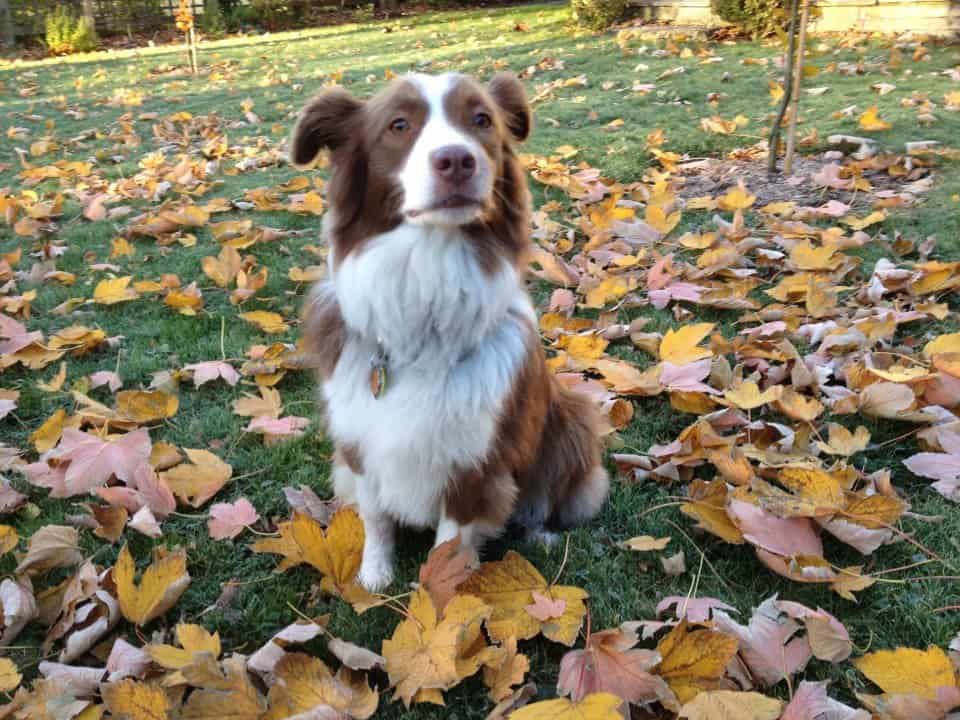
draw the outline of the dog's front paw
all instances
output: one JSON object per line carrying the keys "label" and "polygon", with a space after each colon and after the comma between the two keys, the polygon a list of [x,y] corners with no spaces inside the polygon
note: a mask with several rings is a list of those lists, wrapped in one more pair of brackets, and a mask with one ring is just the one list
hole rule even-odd
{"label": "dog's front paw", "polygon": [[388,560],[380,558],[367,558],[363,562],[357,578],[360,585],[370,592],[380,592],[390,585],[393,581],[394,574],[392,565]]}

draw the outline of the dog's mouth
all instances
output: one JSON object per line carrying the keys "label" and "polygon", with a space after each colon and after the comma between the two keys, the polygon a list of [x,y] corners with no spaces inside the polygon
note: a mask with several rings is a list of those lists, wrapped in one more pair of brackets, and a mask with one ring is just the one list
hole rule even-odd
{"label": "dog's mouth", "polygon": [[455,210],[473,207],[479,208],[483,206],[482,201],[475,197],[462,194],[455,193],[444,198],[424,208],[408,210],[406,213],[408,217],[414,218],[426,213],[445,210]]}

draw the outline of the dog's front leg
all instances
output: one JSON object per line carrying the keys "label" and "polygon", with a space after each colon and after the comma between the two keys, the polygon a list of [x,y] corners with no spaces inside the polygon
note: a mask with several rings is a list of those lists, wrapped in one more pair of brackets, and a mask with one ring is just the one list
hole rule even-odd
{"label": "dog's front leg", "polygon": [[393,580],[394,570],[395,536],[395,523],[392,517],[376,509],[365,508],[361,505],[360,514],[364,524],[365,536],[361,567],[358,578],[361,585],[371,592],[378,592],[390,585]]}

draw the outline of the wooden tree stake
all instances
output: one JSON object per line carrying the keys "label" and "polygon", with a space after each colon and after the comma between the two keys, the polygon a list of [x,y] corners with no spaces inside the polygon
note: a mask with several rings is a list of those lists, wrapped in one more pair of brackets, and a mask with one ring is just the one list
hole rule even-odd
{"label": "wooden tree stake", "polygon": [[805,64],[807,25],[809,17],[809,10],[810,0],[803,0],[800,20],[799,35],[794,66],[794,73],[789,124],[786,142],[786,147],[783,170],[784,174],[788,176],[792,174],[795,150],[801,88]]}
{"label": "wooden tree stake", "polygon": [[790,20],[788,29],[789,41],[788,49],[785,61],[784,94],[778,114],[771,131],[768,143],[768,173],[772,175],[777,174],[777,158],[779,150],[781,127],[792,96],[793,77],[795,60],[796,36],[799,4],[798,0],[791,0]]}

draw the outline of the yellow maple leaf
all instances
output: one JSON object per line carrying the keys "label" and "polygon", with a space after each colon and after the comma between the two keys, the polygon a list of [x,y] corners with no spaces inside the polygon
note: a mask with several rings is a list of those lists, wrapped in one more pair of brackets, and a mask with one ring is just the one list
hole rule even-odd
{"label": "yellow maple leaf", "polygon": [[66,412],[63,408],[59,408],[34,431],[29,436],[30,441],[34,446],[38,453],[43,453],[52,448],[58,443],[63,431],[66,418]]}
{"label": "yellow maple leaf", "polygon": [[13,661],[8,658],[0,658],[0,692],[8,693],[15,689],[20,684],[22,677]]}
{"label": "yellow maple leaf", "polygon": [[300,547],[294,539],[292,531],[292,521],[286,521],[278,524],[277,529],[278,536],[260,539],[254,542],[251,546],[252,552],[277,554],[282,555],[283,559],[278,565],[274,572],[283,572],[306,561]]}
{"label": "yellow maple leaf", "polygon": [[617,301],[636,288],[639,282],[635,277],[622,276],[609,276],[587,292],[585,296],[585,307],[599,309],[612,302]]}
{"label": "yellow maple leaf", "polygon": [[573,702],[566,698],[537,702],[521,708],[510,714],[511,720],[622,720],[620,708],[623,704],[623,700],[615,695],[604,692],[587,694],[580,702]]}
{"label": "yellow maple leaf", "polygon": [[139,296],[135,289],[128,287],[133,276],[125,276],[112,279],[106,279],[99,282],[94,289],[94,301],[99,304],[110,305],[137,299]]}
{"label": "yellow maple leaf", "polygon": [[897,522],[907,508],[904,502],[895,497],[879,494],[872,495],[858,495],[850,499],[842,513],[843,518],[858,525],[873,529],[888,528]]}
{"label": "yellow maple leaf", "polygon": [[714,720],[719,717],[728,720],[778,720],[783,706],[780,700],[768,697],[756,692],[740,692],[725,690],[701,692],[681,708],[680,716],[689,720]]}
{"label": "yellow maple leaf", "polygon": [[718,198],[717,202],[720,209],[727,211],[745,210],[753,206],[757,197],[749,192],[741,180],[738,186]]}
{"label": "yellow maple leaf", "polygon": [[197,286],[195,281],[186,287],[181,289],[178,288],[170,289],[164,298],[164,304],[176,310],[180,314],[194,317],[203,306],[204,302],[202,291]]}
{"label": "yellow maple leaf", "polygon": [[116,258],[130,256],[135,254],[135,248],[126,238],[120,237],[112,239],[110,257],[114,259]]}
{"label": "yellow maple leaf", "polygon": [[828,442],[817,441],[816,445],[824,453],[848,457],[858,452],[865,450],[871,437],[869,430],[863,426],[858,426],[853,434],[845,427],[836,423],[828,423]]}
{"label": "yellow maple leaf", "polygon": [[375,714],[379,700],[377,692],[369,687],[363,675],[342,666],[335,677],[321,659],[295,652],[287,652],[277,663],[273,672],[275,680],[269,692],[270,711],[264,716],[264,720],[282,720],[296,716],[306,718],[311,710],[317,710],[320,717],[324,717],[324,708],[332,708],[340,716],[365,720]]}
{"label": "yellow maple leaf", "polygon": [[710,334],[714,328],[714,323],[694,323],[675,330],[673,329],[667,331],[660,344],[659,351],[660,359],[676,365],[682,365],[713,356],[713,352],[708,348],[699,347],[698,344]]}
{"label": "yellow maple leaf", "polygon": [[174,707],[165,691],[157,685],[140,682],[128,678],[115,682],[102,684],[100,690],[104,703],[112,716],[119,718],[129,718],[133,720],[167,720],[173,713]]}
{"label": "yellow maple leaf", "polygon": [[318,522],[305,513],[295,513],[291,527],[292,537],[300,549],[304,561],[320,571],[324,577],[321,586],[326,591],[342,595],[353,585],[360,568],[365,535],[362,521],[356,511],[349,506],[338,510],[333,516],[325,533]]}
{"label": "yellow maple leaf", "polygon": [[785,387],[780,397],[775,402],[776,409],[792,419],[804,422],[811,422],[821,415],[825,409],[824,405],[815,398],[811,398],[800,394],[790,387]]}
{"label": "yellow maple leaf", "polygon": [[233,408],[236,414],[245,417],[267,416],[277,418],[281,415],[283,408],[279,392],[272,388],[259,385],[260,398],[248,394],[234,401]]}
{"label": "yellow maple leaf", "polygon": [[960,353],[960,332],[940,335],[929,342],[925,345],[922,352],[925,358],[930,359],[939,354],[948,353]]}
{"label": "yellow maple leaf", "polygon": [[18,533],[14,527],[7,525],[0,525],[0,556],[5,555],[17,547],[19,540]]}
{"label": "yellow maple leaf", "polygon": [[383,642],[382,652],[391,684],[396,688],[396,694],[408,708],[420,690],[447,690],[479,670],[486,646],[476,649],[478,640],[482,642],[482,623],[490,617],[492,610],[481,598],[471,595],[456,595],[445,606],[442,617],[438,615],[428,592],[420,587],[411,598],[407,618],[397,627],[391,638]]}
{"label": "yellow maple leaf", "polygon": [[884,131],[892,128],[892,124],[879,118],[878,111],[878,107],[875,105],[869,107],[859,118],[859,126],[866,131]]}
{"label": "yellow maple leaf", "polygon": [[256,326],[265,332],[272,334],[277,334],[285,332],[288,328],[282,316],[278,313],[258,310],[242,313],[238,316],[242,319]]}
{"label": "yellow maple leaf", "polygon": [[557,347],[565,350],[572,359],[581,364],[589,365],[591,361],[601,358],[610,342],[595,333],[579,335],[564,335],[557,341]]}
{"label": "yellow maple leaf", "polygon": [[190,462],[180,464],[161,474],[173,493],[182,501],[188,503],[193,507],[200,507],[217,493],[232,476],[232,467],[210,451],[199,449],[183,448]]}
{"label": "yellow maple leaf", "polygon": [[931,646],[926,650],[900,647],[893,650],[884,650],[871,653],[853,661],[856,668],[886,693],[893,694],[910,694],[931,699],[937,698],[937,689],[946,687],[955,688],[957,684],[956,671],[946,653],[938,647]]}
{"label": "yellow maple leaf", "polygon": [[669,234],[680,222],[682,215],[681,211],[678,210],[668,213],[665,207],[657,204],[648,204],[645,213],[645,222],[663,235]]}
{"label": "yellow maple leaf", "polygon": [[57,392],[61,390],[66,378],[66,373],[67,367],[65,361],[60,364],[59,370],[56,375],[46,382],[40,381],[36,384],[38,388],[46,392]]}
{"label": "yellow maple leaf", "polygon": [[657,644],[657,648],[662,660],[652,671],[664,678],[681,703],[687,703],[701,691],[717,688],[726,668],[738,651],[738,640],[733,636],[707,629],[690,630],[689,622],[685,619]]}
{"label": "yellow maple leaf", "polygon": [[[181,647],[163,644],[148,644],[145,649],[155,663],[168,670],[180,670],[193,662],[195,653],[207,652],[211,654],[213,658],[219,657],[221,650],[219,634],[215,632],[212,635],[199,625],[181,623],[176,626],[175,632],[177,641]],[[163,685],[170,686],[185,683],[183,675],[179,673],[173,673],[163,680]]]}
{"label": "yellow maple leaf", "polygon": [[217,257],[209,256],[202,258],[201,265],[203,272],[220,287],[228,287],[242,267],[243,261],[238,251],[230,246],[224,246]]}
{"label": "yellow maple leaf", "polygon": [[780,399],[784,390],[783,386],[775,385],[762,392],[756,383],[751,381],[745,381],[734,387],[724,392],[724,400],[729,404],[744,410],[751,410]]}
{"label": "yellow maple leaf", "polygon": [[483,669],[483,677],[484,683],[489,689],[489,696],[493,702],[497,703],[502,701],[511,695],[513,686],[521,684],[525,676],[530,669],[529,657],[517,651],[517,638],[512,637],[506,639],[499,648],[493,648],[489,659]]}
{"label": "yellow maple leaf", "polygon": [[727,485],[721,480],[716,480],[709,482],[697,479],[688,487],[688,499],[680,507],[681,512],[689,517],[698,520],[698,527],[711,533],[729,543],[736,544],[744,544],[743,534],[726,513]]}
{"label": "yellow maple leaf", "polygon": [[185,666],[178,675],[182,675],[184,682],[195,688],[190,694],[179,717],[197,720],[209,720],[225,718],[232,720],[264,720],[265,702],[250,680],[246,667],[245,658],[240,655],[234,655],[224,660],[221,667],[210,652],[199,652],[194,655],[193,662]]}
{"label": "yellow maple leaf", "polygon": [[808,241],[798,242],[790,251],[790,262],[796,268],[802,270],[833,270],[843,262],[843,255],[837,255],[838,247],[829,243],[818,248]]}
{"label": "yellow maple leaf", "polygon": [[[586,611],[584,602],[590,595],[579,587],[549,585],[536,568],[518,553],[510,550],[501,561],[485,563],[457,589],[461,592],[477,596],[492,606],[492,613],[486,626],[492,638],[498,642],[514,636],[521,640],[532,638],[540,633],[551,640],[571,647],[576,640]],[[535,602],[534,591],[549,600],[564,603],[562,615],[541,621],[526,609]]]}
{"label": "yellow maple leaf", "polygon": [[141,626],[160,616],[174,605],[192,581],[186,567],[186,553],[182,550],[171,552],[160,549],[156,549],[153,563],[144,572],[138,585],[135,581],[136,568],[134,560],[125,544],[120,552],[117,562],[113,569],[113,578],[117,588],[118,599],[122,613],[129,621]]}
{"label": "yellow maple leaf", "polygon": [[117,411],[126,418],[137,423],[146,423],[153,422],[171,417],[176,414],[179,407],[179,401],[177,397],[160,391],[125,390],[116,394]]}

